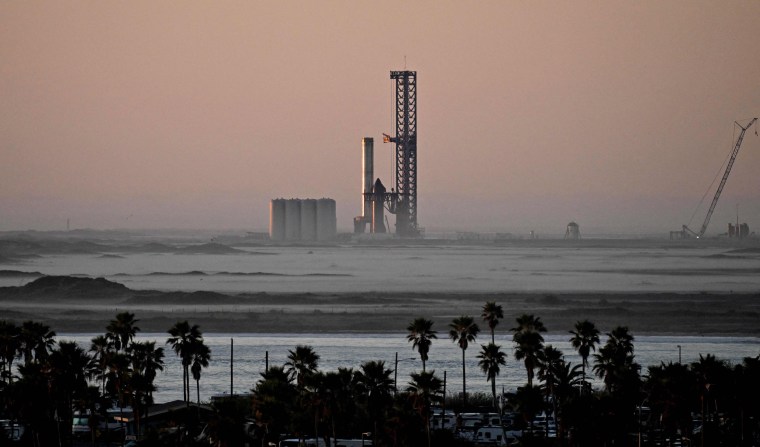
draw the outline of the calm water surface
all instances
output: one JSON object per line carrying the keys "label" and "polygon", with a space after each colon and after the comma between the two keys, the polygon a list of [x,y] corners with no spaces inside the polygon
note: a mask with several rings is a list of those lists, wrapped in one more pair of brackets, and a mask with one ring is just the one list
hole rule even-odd
{"label": "calm water surface", "polygon": [[[384,360],[388,369],[394,370],[395,353],[398,352],[398,388],[406,387],[411,372],[422,370],[417,352],[413,351],[404,334],[335,334],[295,335],[277,334],[206,334],[205,341],[212,349],[212,361],[209,368],[203,372],[200,384],[200,395],[202,402],[217,394],[230,393],[230,340],[234,339],[234,364],[233,393],[245,393],[253,387],[265,369],[265,357],[268,350],[270,367],[284,365],[289,351],[297,345],[311,345],[320,356],[319,370],[332,371],[340,367],[357,368],[365,361]],[[744,357],[760,355],[760,338],[747,337],[651,336],[637,336],[635,342],[636,361],[645,366],[678,361],[680,344],[683,363],[697,361],[700,354],[710,354],[733,363],[740,363]],[[462,384],[461,350],[448,339],[434,340],[426,369],[433,370],[442,378],[445,370],[447,378],[447,396],[461,392]],[[157,381],[158,391],[154,398],[159,402],[182,398],[181,364],[174,353],[167,345],[164,372],[159,374]],[[497,381],[497,386],[511,391],[526,383],[526,375],[523,365],[513,359],[511,336],[497,334],[497,341],[510,356]],[[471,344],[466,353],[468,392],[490,393],[490,385],[478,368],[476,357],[480,349],[479,343],[487,343],[487,338],[484,334],[477,343]],[[564,335],[547,335],[545,341],[563,351],[567,360],[576,365],[580,361]],[[91,338],[98,334],[61,334],[58,340],[73,340],[88,348]],[[168,336],[164,334],[144,334],[138,339],[157,341],[161,346]],[[195,383],[191,387],[195,395]]]}

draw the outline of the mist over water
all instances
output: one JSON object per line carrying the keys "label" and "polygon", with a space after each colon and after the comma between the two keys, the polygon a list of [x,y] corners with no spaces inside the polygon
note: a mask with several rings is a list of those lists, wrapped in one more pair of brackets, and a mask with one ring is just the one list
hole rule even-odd
{"label": "mist over water", "polygon": [[[1,261],[0,270],[38,272],[48,275],[82,275],[107,278],[133,289],[267,293],[459,292],[470,294],[500,292],[718,292],[757,292],[760,288],[760,251],[716,244],[704,247],[659,241],[650,243],[602,244],[586,241],[574,244],[559,241],[532,245],[528,243],[494,246],[449,244],[414,246],[393,245],[283,246],[253,246],[242,244],[228,254],[201,254],[184,251],[154,253],[132,250],[105,250],[77,254],[65,252]],[[359,368],[362,362],[383,359],[391,370],[398,351],[398,387],[406,387],[410,373],[421,369],[419,358],[403,334],[344,334],[339,324],[326,333],[284,334],[204,334],[213,356],[210,367],[202,373],[201,400],[230,391],[230,338],[234,339],[234,393],[249,392],[265,369],[265,353],[269,351],[269,366],[283,365],[289,350],[300,344],[311,345],[321,357],[320,369],[327,372],[342,367]],[[692,362],[707,353],[738,364],[743,357],[760,355],[760,339],[753,337],[635,336],[636,359],[643,367],[678,361],[678,345],[682,346],[682,362]],[[461,393],[461,351],[441,333],[431,349],[428,367],[442,377],[447,372],[447,394]],[[497,342],[510,356],[498,379],[497,386],[512,390],[526,382],[524,366],[513,359],[507,320],[497,330]],[[181,367],[174,353],[166,346],[166,370],[158,376],[156,401],[181,399]],[[477,353],[488,338],[486,330],[467,352],[468,391],[488,393],[491,388],[477,366]],[[577,364],[580,360],[562,332],[570,328],[549,327],[561,335],[546,335],[546,342],[562,350],[568,361]],[[4,275],[0,277],[0,286],[17,286],[32,281],[34,277]],[[94,334],[60,334],[59,339],[75,340],[87,349]],[[214,311],[214,301],[197,306],[193,323],[204,326],[204,311]],[[140,334],[139,340],[154,340],[162,347],[167,334]],[[372,318],[365,316],[347,314],[345,318]],[[473,307],[470,314],[478,314],[480,309]],[[439,321],[439,330],[446,322]]]}
{"label": "mist over water", "polygon": [[[558,243],[554,245],[477,246],[411,246],[239,247],[240,252],[228,254],[140,253],[119,253],[108,256],[88,254],[64,254],[27,259],[22,263],[0,264],[0,269],[15,269],[53,275],[83,274],[94,277],[101,276],[135,289],[236,292],[456,292],[607,292],[752,292],[760,290],[760,251],[740,252],[729,246],[694,247],[655,243],[635,246],[601,246]],[[21,285],[33,278],[0,278],[0,286]]]}

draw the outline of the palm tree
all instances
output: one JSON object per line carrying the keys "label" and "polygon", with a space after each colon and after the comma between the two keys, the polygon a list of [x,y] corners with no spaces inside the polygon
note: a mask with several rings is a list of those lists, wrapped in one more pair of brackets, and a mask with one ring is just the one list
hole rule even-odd
{"label": "palm tree", "polygon": [[127,353],[131,362],[131,374],[129,379],[133,412],[137,427],[137,432],[140,433],[141,429],[140,425],[142,413],[147,410],[147,407],[153,403],[153,392],[156,389],[154,383],[158,371],[163,371],[164,364],[163,360],[164,356],[164,350],[160,347],[156,348],[154,341],[147,341],[145,342],[137,342],[131,343],[127,349]]}
{"label": "palm tree", "polygon": [[434,370],[428,373],[424,371],[421,373],[411,373],[412,380],[407,389],[413,400],[413,405],[420,415],[425,425],[426,429],[427,445],[430,447],[430,407],[432,402],[438,402],[442,400],[441,392],[443,383],[441,379],[435,376]]}
{"label": "palm tree", "polygon": [[700,353],[698,361],[691,364],[691,369],[695,376],[702,404],[701,408],[703,424],[703,431],[702,436],[709,442],[712,437],[716,435],[716,427],[712,424],[708,424],[708,421],[715,421],[715,418],[709,417],[721,407],[731,406],[735,405],[734,401],[727,405],[721,403],[722,398],[726,398],[729,387],[731,371],[729,365],[726,361],[718,359],[713,354],[708,354],[704,356]]}
{"label": "palm tree", "polygon": [[67,437],[70,436],[72,412],[75,400],[79,399],[87,393],[87,375],[90,367],[91,359],[87,352],[74,342],[62,341],[50,354],[43,370],[48,376],[50,384],[49,388],[52,395],[55,409],[61,420],[69,422],[64,427]]}
{"label": "palm tree", "polygon": [[529,388],[533,385],[534,370],[538,365],[538,359],[539,353],[543,348],[543,337],[540,333],[546,331],[544,324],[540,321],[540,317],[536,317],[531,314],[524,314],[516,319],[517,326],[511,329],[513,333],[513,341],[515,344],[515,360],[523,360],[527,374]]}
{"label": "palm tree", "polygon": [[616,391],[638,379],[638,371],[639,365],[634,362],[634,348],[633,344],[634,338],[630,333],[627,327],[619,326],[607,333],[608,339],[603,347],[599,349],[598,353],[594,354],[595,362],[593,370],[598,377],[603,379],[605,384],[606,391]]}
{"label": "palm tree", "polygon": [[[309,386],[317,383],[317,371],[319,356],[311,346],[301,345],[297,345],[295,350],[289,350],[287,360],[284,366],[290,380],[295,382],[298,393],[298,407],[303,408],[312,407],[315,411],[315,437],[317,437],[317,426],[316,421],[318,408],[320,404],[319,397],[314,391],[318,391],[318,386]],[[309,419],[299,418],[298,422],[299,430],[305,433]]]}
{"label": "palm tree", "polygon": [[590,351],[596,351],[596,345],[600,343],[599,335],[600,333],[593,323],[588,320],[576,322],[574,331],[569,331],[573,335],[569,340],[572,346],[582,358],[582,365],[583,387],[586,387],[586,368],[588,365],[588,358],[590,354]]}
{"label": "palm tree", "polygon": [[[89,352],[92,359],[91,366],[89,373],[90,378],[100,380],[99,393],[102,401],[107,403],[99,406],[101,416],[107,417],[107,411],[111,406],[111,399],[106,399],[107,393],[107,384],[111,375],[112,357],[117,354],[112,344],[107,337],[102,334],[91,339],[91,343]],[[109,437],[107,424],[105,438]],[[95,424],[95,420],[91,420],[91,424]],[[95,430],[92,430],[94,439]],[[94,415],[95,411],[90,414]]]}
{"label": "palm tree", "polygon": [[106,372],[108,363],[108,359],[112,352],[112,348],[106,336],[100,335],[91,339],[90,353],[93,360],[91,376],[101,380],[101,393],[105,393]]}
{"label": "palm tree", "polygon": [[492,344],[495,344],[495,328],[498,324],[500,319],[504,318],[503,310],[501,305],[497,305],[495,302],[491,301],[492,302],[486,302],[483,307],[481,315],[483,319],[488,325],[490,329],[492,337]]}
{"label": "palm tree", "polygon": [[413,343],[413,349],[417,349],[422,360],[423,372],[426,370],[426,364],[432,340],[437,338],[436,331],[432,330],[433,321],[421,317],[416,319],[406,328],[409,332],[407,339],[408,341]]}
{"label": "palm tree", "polygon": [[50,351],[55,345],[55,339],[56,333],[51,330],[49,326],[32,321],[26,321],[21,325],[19,336],[19,350],[23,355],[25,365],[29,366],[32,362],[41,363],[45,361]]}
{"label": "palm tree", "polygon": [[668,432],[675,432],[679,430],[684,433],[688,433],[691,429],[692,420],[691,405],[694,399],[696,379],[694,372],[689,370],[688,365],[670,362],[666,364],[662,361],[660,366],[649,366],[644,386],[650,407],[654,416],[660,421],[660,425]]}
{"label": "palm tree", "polygon": [[566,425],[565,408],[579,395],[578,390],[582,383],[581,374],[581,365],[573,365],[562,360],[554,365],[551,369],[547,370],[546,383],[551,385],[552,392],[554,396],[554,408],[557,419],[558,435],[559,439],[564,439],[564,434],[566,431]]}
{"label": "palm tree", "polygon": [[17,357],[20,349],[20,328],[13,323],[4,320],[0,322],[0,362],[3,362],[0,366],[0,382],[4,377],[8,378],[8,384],[12,383],[12,367],[14,359]]}
{"label": "palm tree", "polygon": [[[533,436],[533,421],[536,415],[545,410],[545,402],[539,388],[529,384],[523,387],[518,387],[514,397],[514,401],[515,411],[520,414],[524,422],[528,423],[529,427],[528,437]],[[523,439],[527,438],[524,433]]]}
{"label": "palm tree", "polygon": [[306,379],[312,374],[317,371],[318,363],[320,357],[311,346],[301,345],[297,345],[295,350],[289,350],[288,360],[285,364],[285,370],[289,375],[290,379],[295,381],[298,387],[302,388]]}
{"label": "palm tree", "polygon": [[202,341],[202,334],[198,325],[190,325],[186,319],[185,321],[178,322],[167,332],[171,335],[167,340],[166,344],[170,345],[174,351],[181,359],[183,370],[183,397],[184,401],[189,402],[190,398],[189,383],[189,369],[192,362],[192,353],[199,340]]}
{"label": "palm tree", "polygon": [[378,422],[383,419],[383,410],[390,401],[393,389],[393,379],[391,378],[392,370],[385,368],[385,361],[369,361],[362,364],[356,375],[357,386],[361,392],[366,403],[368,411],[373,422],[374,428],[372,433],[373,439],[373,445],[377,445]]}
{"label": "palm tree", "polygon": [[164,349],[161,347],[156,348],[154,341],[147,341],[145,342],[136,342],[131,344],[128,351],[132,364],[132,372],[143,377],[147,385],[146,389],[148,397],[152,399],[153,384],[157,375],[157,371],[163,371],[164,365]]}
{"label": "palm tree", "polygon": [[350,417],[355,414],[355,393],[356,383],[354,370],[350,368],[339,367],[337,371],[333,371],[325,373],[323,383],[326,390],[326,405],[330,420],[330,424],[332,431],[333,443],[337,443],[337,427],[341,427],[342,432],[348,433],[352,432],[349,422]]}
{"label": "palm tree", "polygon": [[106,329],[107,333],[106,336],[113,344],[114,348],[118,351],[124,351],[132,341],[137,333],[140,329],[135,324],[140,320],[136,320],[134,314],[129,312],[123,312],[118,314],[117,314],[115,319],[111,320]]}
{"label": "palm tree", "polygon": [[131,386],[130,381],[132,374],[130,357],[125,353],[113,351],[108,357],[106,380],[106,392],[109,396],[111,401],[116,400],[119,406],[121,412],[132,400]]}
{"label": "palm tree", "polygon": [[486,374],[487,380],[491,382],[494,409],[497,407],[496,392],[496,386],[495,381],[500,372],[500,367],[506,365],[506,354],[500,349],[500,345],[491,343],[487,345],[481,345],[481,353],[477,356],[480,360],[479,365],[483,373]]}
{"label": "palm tree", "polygon": [[[284,368],[277,366],[272,366],[265,372],[261,374],[261,379],[255,386],[253,390],[253,409],[256,420],[266,425],[267,431],[273,435],[262,434],[263,441],[273,441],[278,442],[279,433],[291,431],[287,425],[287,421],[291,420],[295,411],[298,407],[296,402],[297,392]],[[271,436],[275,439],[267,439]]]}
{"label": "palm tree", "polygon": [[197,402],[200,406],[199,389],[199,381],[201,377],[201,368],[208,368],[211,355],[210,348],[201,341],[193,348],[191,370],[194,379],[196,382]]}
{"label": "palm tree", "polygon": [[550,345],[546,345],[542,350],[538,352],[538,378],[544,382],[544,388],[547,398],[547,402],[551,402],[553,406],[552,409],[555,415],[557,414],[555,387],[557,381],[556,377],[558,372],[562,370],[565,364],[562,352]]}
{"label": "palm tree", "polygon": [[455,343],[457,343],[462,351],[463,387],[463,403],[466,408],[467,397],[466,390],[466,381],[465,352],[470,342],[474,342],[480,330],[472,316],[464,316],[454,319],[450,325],[449,338]]}

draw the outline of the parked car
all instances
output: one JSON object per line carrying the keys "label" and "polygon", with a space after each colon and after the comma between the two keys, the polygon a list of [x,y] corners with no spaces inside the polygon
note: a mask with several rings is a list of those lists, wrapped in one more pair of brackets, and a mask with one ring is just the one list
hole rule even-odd
{"label": "parked car", "polygon": [[20,441],[23,435],[25,430],[25,426],[21,423],[5,419],[0,420],[0,436],[4,436],[8,440],[15,442]]}

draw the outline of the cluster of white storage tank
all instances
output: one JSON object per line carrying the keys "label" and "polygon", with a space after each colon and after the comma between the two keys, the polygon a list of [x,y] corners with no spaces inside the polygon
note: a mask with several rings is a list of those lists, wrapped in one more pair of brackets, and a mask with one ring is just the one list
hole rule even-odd
{"label": "cluster of white storage tank", "polygon": [[333,199],[323,198],[321,199],[273,199],[270,203],[270,217],[269,234],[271,241],[324,241],[334,239],[337,232],[336,223],[336,204]]}

